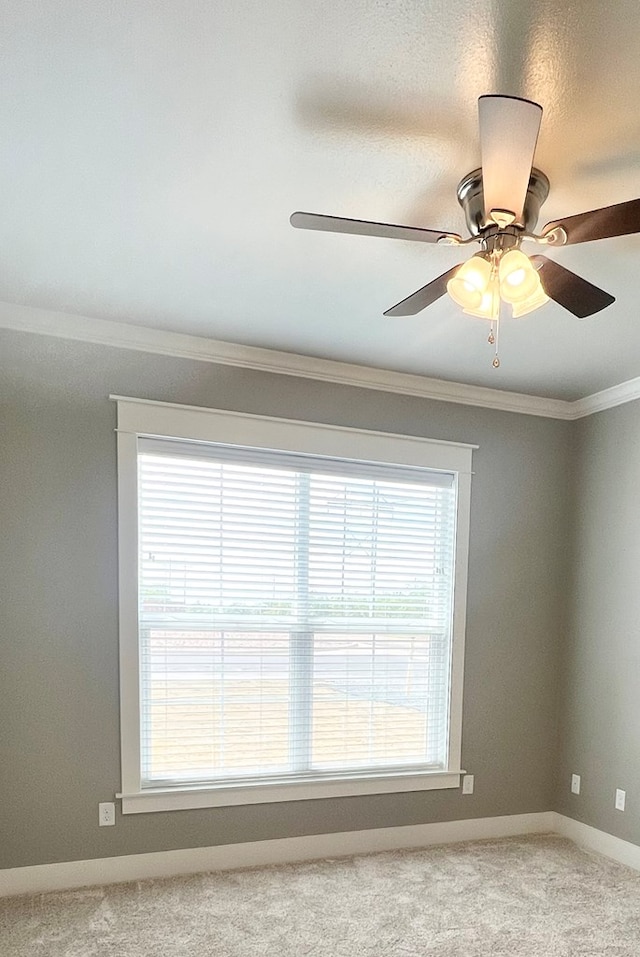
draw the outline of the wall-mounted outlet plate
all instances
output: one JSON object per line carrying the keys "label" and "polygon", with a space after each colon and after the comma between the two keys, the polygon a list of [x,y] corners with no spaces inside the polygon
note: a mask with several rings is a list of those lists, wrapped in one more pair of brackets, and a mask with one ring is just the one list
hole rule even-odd
{"label": "wall-mounted outlet plate", "polygon": [[615,808],[620,811],[625,811],[626,795],[626,791],[621,789],[616,789],[615,796]]}
{"label": "wall-mounted outlet plate", "polygon": [[571,792],[574,794],[580,794],[581,783],[581,779],[580,775],[576,774],[572,774],[571,779]]}
{"label": "wall-mounted outlet plate", "polygon": [[115,825],[115,804],[112,802],[103,802],[99,804],[99,826],[111,826]]}
{"label": "wall-mounted outlet plate", "polygon": [[474,790],[474,775],[470,774],[464,774],[462,782],[462,794],[472,794]]}

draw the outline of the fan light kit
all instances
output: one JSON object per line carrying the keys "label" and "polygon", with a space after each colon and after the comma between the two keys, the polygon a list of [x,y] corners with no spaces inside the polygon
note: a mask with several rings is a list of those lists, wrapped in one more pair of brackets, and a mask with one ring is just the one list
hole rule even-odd
{"label": "fan light kit", "polygon": [[478,243],[482,249],[383,313],[390,317],[415,315],[447,293],[468,315],[490,321],[489,342],[496,348],[492,366],[499,368],[498,345],[499,323],[509,306],[513,317],[520,319],[552,299],[580,319],[593,315],[614,302],[615,298],[544,255],[527,256],[520,248],[523,241],[556,247],[640,232],[640,198],[547,223],[539,235],[534,232],[541,207],[549,194],[549,179],[532,165],[542,116],[542,107],[531,101],[511,96],[487,95],[478,99],[482,167],[466,175],[457,186],[457,198],[463,210],[470,235],[464,240],[458,233],[299,212],[291,214],[290,223],[299,228],[458,246]]}

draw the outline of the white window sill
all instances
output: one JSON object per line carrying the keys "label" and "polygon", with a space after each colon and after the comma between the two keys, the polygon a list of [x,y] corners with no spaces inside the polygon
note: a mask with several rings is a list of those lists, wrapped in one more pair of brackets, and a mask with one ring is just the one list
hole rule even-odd
{"label": "white window sill", "polygon": [[168,788],[147,788],[140,792],[117,794],[122,801],[122,814],[130,814],[237,805],[280,802],[409,791],[459,788],[461,772],[437,772],[384,775],[362,779],[350,779],[265,785]]}

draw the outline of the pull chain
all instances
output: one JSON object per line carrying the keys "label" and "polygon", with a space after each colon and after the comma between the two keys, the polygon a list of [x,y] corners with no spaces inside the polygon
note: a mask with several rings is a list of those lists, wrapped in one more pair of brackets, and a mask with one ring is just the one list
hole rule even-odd
{"label": "pull chain", "polygon": [[499,257],[494,249],[492,260],[492,265],[490,281],[492,293],[492,314],[488,343],[495,346],[494,358],[492,362],[493,367],[497,369],[500,365],[500,360],[498,356],[498,349],[501,302],[497,287],[497,277]]}
{"label": "pull chain", "polygon": [[490,336],[490,342],[493,335],[495,345],[495,349],[494,358],[492,362],[492,366],[496,369],[500,367],[500,360],[498,355],[499,341],[499,334],[500,322],[499,315],[496,319],[495,324],[496,332],[494,337],[493,334],[493,330]]}

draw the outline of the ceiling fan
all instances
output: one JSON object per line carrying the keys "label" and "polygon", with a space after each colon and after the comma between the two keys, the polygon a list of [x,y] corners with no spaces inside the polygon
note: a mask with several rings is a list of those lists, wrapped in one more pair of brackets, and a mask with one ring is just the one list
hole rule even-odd
{"label": "ceiling fan", "polygon": [[478,100],[482,167],[467,174],[457,186],[457,198],[463,210],[470,235],[466,239],[454,232],[344,218],[297,211],[290,216],[292,226],[299,228],[458,246],[478,243],[482,249],[465,262],[459,263],[383,313],[389,317],[416,315],[446,293],[468,314],[491,321],[489,342],[495,345],[494,368],[500,365],[497,349],[499,322],[505,304],[511,307],[513,317],[521,317],[552,299],[580,319],[595,314],[615,301],[614,297],[544,255],[526,256],[520,248],[523,241],[556,247],[640,232],[640,198],[548,222],[539,235],[534,233],[540,210],[549,193],[549,179],[532,164],[543,112],[541,105],[515,96],[485,95]]}

